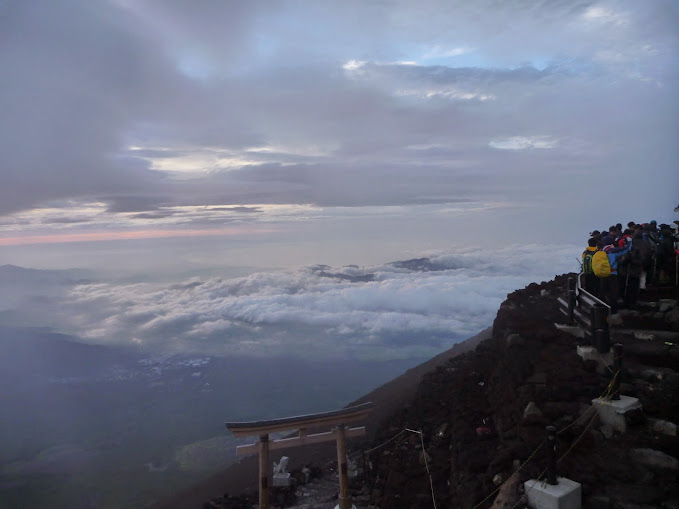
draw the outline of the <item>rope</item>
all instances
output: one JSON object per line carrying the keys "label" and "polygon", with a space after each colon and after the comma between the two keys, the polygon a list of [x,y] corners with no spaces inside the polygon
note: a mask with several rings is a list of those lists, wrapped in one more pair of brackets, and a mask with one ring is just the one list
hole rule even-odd
{"label": "rope", "polygon": [[434,509],[437,509],[432,477],[428,466],[427,455],[424,444],[423,438],[423,434],[421,430],[416,430],[405,428],[392,437],[381,444],[375,447],[365,451],[362,453],[366,456],[370,453],[385,446],[396,439],[401,435],[407,432],[418,434],[420,437],[420,439],[425,467],[429,478],[432,501]]}
{"label": "rope", "polygon": [[[433,506],[436,509],[436,503],[432,477],[428,465],[422,431],[405,428],[381,444],[364,452],[364,456],[389,444],[403,434],[407,432],[418,434],[420,438],[424,461],[426,470],[429,477]],[[541,442],[524,462],[503,482],[494,490],[471,509],[477,509],[485,502],[500,491],[513,475],[521,471],[525,465],[529,463],[545,443]],[[585,427],[578,437],[574,440],[569,448],[556,462],[559,463],[574,449],[595,421],[596,413],[594,413],[589,419]],[[620,373],[619,369],[611,379],[603,393],[597,399],[607,400],[613,395],[612,391],[616,380]],[[578,418],[555,434],[557,435],[562,434],[582,419]],[[517,501],[510,509],[515,509],[521,502],[521,496]],[[596,408],[592,406],[580,417],[583,417]],[[538,479],[542,478],[547,470],[547,467],[539,474]],[[526,494],[532,489],[532,485],[525,494]],[[608,366],[606,367],[613,373]]]}
{"label": "rope", "polygon": [[[588,413],[595,410],[595,406],[591,405],[580,418],[576,419],[572,422],[562,429],[556,432],[557,436],[563,433],[580,421]],[[597,399],[605,399],[612,396],[611,391],[612,391],[615,379],[618,375],[619,371],[618,371],[611,380],[608,385],[604,391]]]}
{"label": "rope", "polygon": [[[520,471],[535,455],[543,447],[544,443],[543,441],[520,466],[501,484],[481,501],[471,508],[476,509],[493,496],[498,493],[503,486],[512,476]],[[567,451],[558,459],[557,463],[562,461],[574,448],[579,442],[594,422],[597,413],[594,413],[591,417],[587,417],[589,421],[581,433],[571,445]],[[610,397],[614,384],[615,379],[619,373],[618,371],[598,399],[604,399]],[[556,433],[558,435],[563,433],[580,421],[580,419],[577,419]],[[582,417],[595,410],[595,406],[590,406]],[[538,475],[538,479],[542,478],[547,470],[546,468]],[[515,509],[521,501],[521,497],[513,506],[511,509]],[[532,485],[526,493],[532,489]]]}
{"label": "rope", "polygon": [[[557,463],[561,462],[575,447],[584,436],[594,422],[597,414],[596,413],[592,415],[587,424],[583,430],[577,438],[573,442],[569,448],[557,461]],[[620,373],[620,371],[617,371],[612,378],[604,392],[598,399],[608,399],[613,395],[612,392],[614,385],[616,379]],[[558,432],[560,433],[569,428],[572,424]],[[592,405],[588,411],[594,408]]]}
{"label": "rope", "polygon": [[598,351],[598,350],[595,349],[596,352],[598,357],[601,362],[611,374],[615,372],[610,368],[601,355]]}
{"label": "rope", "polygon": [[[522,498],[524,497],[518,497],[517,501],[515,503],[510,509],[514,509],[522,503]],[[538,479],[542,478],[547,470],[547,468],[546,468],[538,475]],[[533,485],[529,487],[529,489],[523,494],[527,497],[528,493],[533,489],[534,485]]]}
{"label": "rope", "polygon": [[557,461],[557,463],[561,462],[574,448],[579,442],[588,430],[594,421],[597,414],[594,414],[590,419],[588,423],[585,427],[582,432],[573,442],[570,447]]}
{"label": "rope", "polygon": [[476,509],[491,497],[497,493],[512,476],[520,471],[533,457],[542,447],[544,443],[540,443],[537,447],[525,461],[502,483],[492,492],[471,509]]}
{"label": "rope", "polygon": [[429,477],[433,505],[434,509],[436,509],[436,503],[433,484],[433,480],[429,469],[427,459],[427,455],[424,444],[423,439],[423,434],[421,430],[414,430],[406,428],[404,431],[408,431],[414,433],[419,434],[422,448],[423,457],[427,473]]}
{"label": "rope", "polygon": [[368,454],[376,450],[381,448],[394,440],[399,436],[406,432],[408,430],[404,429],[394,436],[383,443],[375,447],[368,450],[364,451],[364,454]]}

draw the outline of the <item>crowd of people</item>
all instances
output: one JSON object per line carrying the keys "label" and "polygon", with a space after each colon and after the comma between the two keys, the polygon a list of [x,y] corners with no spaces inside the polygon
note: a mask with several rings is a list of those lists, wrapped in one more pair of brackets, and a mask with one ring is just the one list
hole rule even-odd
{"label": "crowd of people", "polygon": [[647,223],[628,222],[625,230],[620,223],[605,229],[591,232],[587,247],[582,255],[583,286],[586,291],[596,296],[610,306],[612,315],[616,313],[620,307],[634,309],[640,293],[649,285],[677,285],[677,256],[679,256],[679,235],[677,231],[678,220],[671,224],[659,224],[654,220]]}

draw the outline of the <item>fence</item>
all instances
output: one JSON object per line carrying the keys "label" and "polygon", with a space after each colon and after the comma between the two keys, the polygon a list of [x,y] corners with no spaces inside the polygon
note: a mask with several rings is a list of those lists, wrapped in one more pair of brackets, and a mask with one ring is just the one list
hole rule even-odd
{"label": "fence", "polygon": [[585,338],[595,347],[599,353],[606,353],[610,351],[610,335],[608,323],[610,314],[610,306],[583,288],[581,282],[584,275],[580,273],[577,277],[569,277],[566,298],[558,297],[559,310],[568,317],[569,321],[576,324],[582,328],[585,334]]}

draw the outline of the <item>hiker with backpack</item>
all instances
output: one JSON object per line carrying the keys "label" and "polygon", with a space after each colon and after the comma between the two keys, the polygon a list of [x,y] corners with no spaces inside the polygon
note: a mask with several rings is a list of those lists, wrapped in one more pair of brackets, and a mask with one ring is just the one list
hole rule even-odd
{"label": "hiker with backpack", "polygon": [[648,247],[642,240],[642,235],[641,231],[637,231],[632,237],[633,245],[631,251],[620,259],[618,269],[621,285],[624,284],[622,293],[623,297],[624,307],[628,309],[633,309],[638,299],[640,288],[640,280],[643,269],[644,262],[648,256]]}
{"label": "hiker with backpack", "polygon": [[650,284],[655,283],[657,272],[657,259],[659,248],[659,239],[655,221],[651,221],[653,222],[643,225],[643,241],[648,245],[648,255],[645,261],[644,272],[642,275],[641,288],[645,289],[646,283]]}
{"label": "hiker with backpack", "polygon": [[630,242],[625,248],[614,247],[614,238],[605,235],[599,245],[600,249],[594,255],[592,259],[592,265],[594,273],[599,279],[599,297],[611,307],[611,314],[616,314],[618,310],[619,282],[618,281],[618,269],[619,259],[631,251],[634,242]]}
{"label": "hiker with backpack", "polygon": [[582,271],[584,275],[584,289],[591,294],[598,297],[599,289],[599,282],[597,277],[594,273],[592,265],[592,259],[597,250],[597,240],[593,237],[588,240],[588,246],[582,254]]}
{"label": "hiker with backpack", "polygon": [[676,271],[676,257],[674,245],[675,243],[675,234],[673,229],[668,224],[662,224],[659,228],[659,240],[656,253],[657,259],[658,282],[662,284],[667,284],[676,280],[675,269]]}

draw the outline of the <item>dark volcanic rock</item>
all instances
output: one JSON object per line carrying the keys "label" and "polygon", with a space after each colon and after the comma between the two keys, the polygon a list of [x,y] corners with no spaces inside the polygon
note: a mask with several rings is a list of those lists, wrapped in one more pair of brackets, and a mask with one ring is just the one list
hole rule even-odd
{"label": "dark volcanic rock", "polygon": [[[489,339],[475,341],[475,350],[468,350],[471,344],[428,362],[357,401],[378,401],[367,425],[369,432],[368,441],[351,453],[362,458],[365,472],[360,481],[361,502],[356,506],[386,509],[432,508],[432,491],[439,509],[488,509],[499,491],[508,507],[518,507],[524,480],[543,476],[546,466],[545,425],[556,426],[557,474],[581,483],[584,508],[679,508],[679,484],[677,480],[679,441],[671,433],[679,419],[679,349],[672,344],[643,342],[612,328],[613,340],[621,342],[625,350],[621,386],[624,394],[639,398],[644,410],[627,416],[628,430],[623,436],[600,421],[591,401],[607,393],[611,373],[606,369],[598,369],[596,360],[584,362],[575,352],[579,340],[554,326],[566,320],[559,313],[556,298],[565,292],[567,274],[547,283],[535,284],[509,294],[499,310]],[[438,270],[426,258],[405,262],[403,268],[411,270]],[[541,411],[523,415],[529,404]],[[650,316],[642,324],[660,323]],[[512,482],[498,486],[504,479]]]}
{"label": "dark volcanic rock", "polygon": [[[493,337],[482,343],[474,351],[455,358],[424,377],[409,409],[397,412],[377,434],[377,442],[385,441],[402,429],[422,430],[424,446],[432,457],[429,467],[438,508],[489,508],[494,498],[494,476],[509,479],[516,459],[522,464],[519,483],[542,474],[546,465],[544,440],[546,423],[557,426],[558,474],[582,483],[583,507],[622,507],[626,502],[649,507],[662,502],[678,503],[679,494],[673,467],[648,466],[650,461],[631,461],[629,451],[651,449],[657,452],[637,456],[660,458],[659,463],[675,466],[671,459],[679,452],[671,439],[658,440],[645,424],[647,413],[670,420],[679,397],[666,348],[637,347],[642,361],[653,357],[655,366],[664,365],[669,373],[648,383],[640,391],[645,412],[629,417],[628,433],[622,436],[601,425],[595,412],[589,411],[592,399],[604,395],[610,374],[600,375],[577,355],[575,338],[557,329],[553,323],[565,321],[558,313],[556,299],[565,283],[563,276],[550,283],[534,284],[509,295],[499,311],[493,326]],[[380,507],[431,507],[431,499],[421,498],[431,490],[428,474],[418,461],[413,437],[407,437],[396,447],[372,456],[374,487],[379,489],[379,496],[373,496],[373,503]],[[628,373],[623,379],[628,387],[639,387]],[[523,414],[529,404],[541,411]],[[633,347],[626,360],[635,361]]]}

